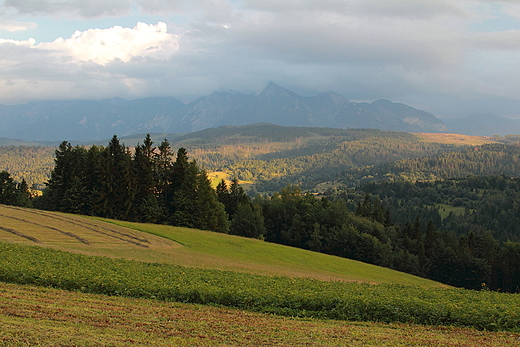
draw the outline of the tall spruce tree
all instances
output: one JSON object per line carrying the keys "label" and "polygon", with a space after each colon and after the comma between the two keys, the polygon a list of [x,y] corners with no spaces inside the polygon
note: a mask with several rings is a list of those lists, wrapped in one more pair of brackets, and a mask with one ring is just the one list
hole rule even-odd
{"label": "tall spruce tree", "polygon": [[55,153],[55,167],[47,184],[46,193],[43,199],[40,200],[38,207],[51,210],[56,210],[64,212],[72,212],[82,210],[77,205],[83,202],[73,200],[67,192],[72,189],[77,191],[83,189],[78,185],[82,184],[86,174],[86,163],[87,153],[85,149],[78,146],[74,147],[65,140],[59,146]]}
{"label": "tall spruce tree", "polygon": [[149,133],[141,144],[136,145],[133,163],[133,175],[135,179],[135,194],[133,207],[131,215],[131,219],[140,222],[155,223],[161,219],[162,212],[156,194],[156,188],[158,185],[158,178],[155,157],[155,149]]}
{"label": "tall spruce tree", "polygon": [[134,185],[131,167],[131,156],[127,148],[121,144],[116,135],[114,135],[108,146],[102,153],[103,162],[102,162],[100,187],[101,209],[100,211],[105,217],[124,220],[128,220],[133,201],[134,189]]}
{"label": "tall spruce tree", "polygon": [[173,152],[167,139],[164,139],[158,147],[156,153],[154,154],[154,158],[157,182],[156,190],[158,197],[157,196],[158,203],[161,209],[161,217],[159,222],[164,223],[169,223],[170,221],[171,210],[170,202],[173,198],[173,188],[170,184],[171,174],[173,162],[172,160],[173,156]]}
{"label": "tall spruce tree", "polygon": [[177,226],[194,227],[199,217],[199,212],[196,205],[197,197],[197,183],[198,169],[194,161],[190,162],[185,148],[179,148],[177,152],[177,156],[175,161],[172,166],[169,185],[166,196],[169,198],[167,202],[170,223]]}
{"label": "tall spruce tree", "polygon": [[257,204],[253,204],[249,202],[238,203],[237,210],[232,219],[230,229],[231,234],[254,238],[262,238],[265,234],[266,230],[264,224],[264,218],[262,212],[261,206]]}

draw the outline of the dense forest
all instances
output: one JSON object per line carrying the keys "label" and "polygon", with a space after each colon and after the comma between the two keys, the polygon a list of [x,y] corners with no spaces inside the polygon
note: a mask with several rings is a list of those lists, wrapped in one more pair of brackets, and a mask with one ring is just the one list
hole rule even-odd
{"label": "dense forest", "polygon": [[340,181],[350,187],[357,186],[367,182],[390,181],[428,181],[442,178],[455,177],[463,177],[469,175],[497,175],[504,174],[510,176],[520,176],[520,145],[514,144],[509,145],[496,143],[468,147],[462,150],[448,152],[437,155],[403,159],[378,165],[374,165],[351,169],[344,172]]}
{"label": "dense forest", "polygon": [[[429,142],[418,138],[415,134],[367,129],[298,128],[277,126],[270,124],[257,124],[247,126],[214,128],[184,135],[174,134],[151,134],[151,139],[160,143],[165,135],[172,147],[186,149],[199,165],[210,172],[223,171],[243,181],[251,181],[256,192],[275,192],[289,184],[298,184],[304,189],[313,189],[320,183],[338,179],[345,170],[395,161],[401,159],[436,155],[449,151],[456,151],[462,148],[460,143],[449,143]],[[49,178],[54,164],[53,153],[56,147],[0,146],[0,169],[6,170],[19,182],[23,177],[31,187],[35,182],[40,190]],[[144,136],[133,136],[124,140],[133,144],[127,148],[133,152],[136,145]]]}
{"label": "dense forest", "polygon": [[[38,208],[142,222],[162,223],[230,233],[354,259],[391,268],[462,287],[518,292],[520,287],[520,209],[520,180],[503,175],[446,179],[428,182],[397,181],[365,184],[355,189],[330,191],[320,197],[303,191],[298,185],[288,185],[273,194],[259,195],[252,200],[234,178],[230,185],[222,180],[214,190],[203,169],[193,160],[189,160],[186,149],[181,147],[175,155],[166,139],[156,148],[149,135],[132,152],[114,136],[107,147],[101,146],[82,147],[63,142],[55,152],[55,165],[43,196],[34,198],[32,203]],[[26,184],[16,184],[5,171],[3,181],[18,198],[1,200],[7,204],[29,205]],[[493,151],[494,146],[476,152]],[[498,165],[497,160],[488,162]]]}
{"label": "dense forest", "polygon": [[[445,261],[451,257],[481,262],[489,269],[489,277],[484,282],[489,289],[518,292],[520,287],[520,178],[513,178],[503,175],[495,176],[469,176],[461,178],[450,178],[429,182],[412,182],[408,181],[373,183],[369,183],[348,192],[334,193],[330,196],[340,195],[343,199],[347,195],[349,207],[354,209],[361,215],[370,216],[377,219],[383,214],[395,225],[407,228],[413,227],[422,231],[418,239],[419,247],[406,248],[420,257],[424,243],[424,251],[431,250],[431,245],[427,246],[428,230],[433,230],[434,239],[441,237],[449,253],[443,255]],[[438,276],[430,273],[430,277],[443,281],[449,272],[438,272]],[[371,206],[368,210],[364,205]]]}
{"label": "dense forest", "polygon": [[10,173],[13,179],[18,182],[25,180],[29,186],[38,189],[43,189],[44,183],[49,179],[51,171],[53,167],[53,159],[54,147],[34,146],[0,146],[0,169]]}
{"label": "dense forest", "polygon": [[[395,190],[403,194],[394,200],[395,206],[386,198],[382,200],[377,196],[363,191],[363,187],[353,191],[336,192],[320,198],[310,194],[303,194],[298,186],[288,186],[272,196],[256,197],[253,202],[262,208],[264,219],[266,241],[337,255],[399,270],[453,285],[473,289],[488,289],[512,292],[518,292],[520,288],[520,247],[518,230],[511,229],[513,223],[518,220],[518,204],[520,196],[511,197],[512,186],[519,187],[519,179],[482,177],[480,182],[508,182],[501,194],[492,187],[489,193],[490,201],[496,200],[500,194],[510,208],[488,220],[491,230],[479,222],[486,219],[503,206],[499,205],[494,211],[485,210],[481,216],[478,209],[462,214],[451,213],[442,220],[436,206],[419,205],[421,200],[412,194],[408,197],[405,190],[399,190],[399,184],[395,183]],[[372,184],[369,190],[377,193],[378,187],[392,191],[391,184]],[[459,196],[474,191],[473,187],[463,185],[457,192]],[[438,189],[451,201],[457,198],[448,190]],[[482,200],[482,208],[489,208],[488,198]],[[408,200],[417,201],[416,206]],[[424,193],[430,190],[425,188]]]}

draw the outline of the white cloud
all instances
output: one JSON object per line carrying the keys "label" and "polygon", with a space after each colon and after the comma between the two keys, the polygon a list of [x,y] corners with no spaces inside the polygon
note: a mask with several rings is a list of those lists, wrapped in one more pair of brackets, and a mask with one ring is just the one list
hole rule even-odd
{"label": "white cloud", "polygon": [[83,32],[77,31],[68,39],[59,38],[53,42],[49,43],[40,43],[35,48],[55,52],[56,55],[65,56],[69,56],[75,60],[85,62],[89,61],[104,65],[116,59],[127,62],[136,57],[150,57],[156,59],[166,59],[178,49],[178,44],[176,36],[167,32],[167,28],[166,24],[161,22],[156,25],[148,25],[144,23],[139,23],[133,28],[124,28],[117,26],[107,29],[91,29]]}
{"label": "white cloud", "polygon": [[35,45],[36,41],[34,38],[30,38],[27,40],[20,40],[4,39],[0,39],[0,45],[10,44],[12,45],[19,46],[23,46],[32,47]]}
{"label": "white cloud", "polygon": [[[167,32],[166,24],[160,23],[153,25],[139,23],[133,28],[114,27],[107,29],[92,29],[82,32],[77,32],[69,38],[36,44],[35,39],[21,40],[0,39],[0,92],[3,103],[15,103],[48,98],[52,99],[71,98],[103,98],[115,96],[130,97],[137,97],[149,92],[157,92],[153,87],[157,80],[164,76],[164,68],[169,58],[178,51],[179,45],[177,36]],[[137,71],[147,71],[140,75]]]}

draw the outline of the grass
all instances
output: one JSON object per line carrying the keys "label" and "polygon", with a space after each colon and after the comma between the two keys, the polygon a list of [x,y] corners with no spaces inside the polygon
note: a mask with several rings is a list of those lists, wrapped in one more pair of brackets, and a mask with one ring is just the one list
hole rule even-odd
{"label": "grass", "polygon": [[315,279],[278,276],[265,276],[237,272],[183,267],[175,265],[139,262],[121,259],[88,256],[41,247],[0,243],[0,281],[22,284],[32,284],[82,292],[204,304],[219,305],[260,312],[291,316],[347,320],[352,321],[407,322],[431,325],[454,325],[489,330],[507,330],[519,332],[520,328],[520,296],[503,293],[454,289],[428,288],[390,284],[369,285],[365,283],[320,281]]}
{"label": "grass", "polygon": [[424,142],[439,143],[444,144],[467,145],[477,146],[496,142],[492,137],[484,136],[476,136],[456,134],[444,133],[415,133],[414,135],[420,140]]}
{"label": "grass", "polygon": [[[210,179],[212,187],[215,189],[219,183],[223,180],[225,181],[229,188],[230,184],[231,185],[233,177],[228,173],[221,171],[216,171],[212,172],[208,172],[208,178]],[[253,181],[250,181],[238,180],[238,182],[245,190],[253,184]]]}
{"label": "grass", "polygon": [[[241,237],[185,228],[105,220],[74,215],[11,207],[0,205],[0,216],[3,226],[20,231],[41,241],[41,246],[90,255],[104,256],[149,262],[156,262],[211,269],[229,270],[260,274],[299,277],[309,277],[323,280],[368,282],[373,283],[394,283],[404,285],[414,285],[428,288],[443,286],[439,283],[388,269],[351,260]],[[25,244],[34,244],[34,242],[16,235],[0,230],[0,241]],[[66,231],[87,240],[89,244],[81,243],[75,238],[59,232],[55,229]],[[132,243],[137,238],[147,241],[141,241],[145,248]]]}
{"label": "grass", "polygon": [[[518,296],[491,292],[479,292],[439,288],[439,284],[374,266],[348,260],[238,237],[182,228],[121,222],[9,207],[0,205],[0,225],[5,229],[14,229],[39,240],[38,244],[17,234],[0,230],[1,247],[0,270],[3,281],[37,284],[76,290],[69,292],[46,288],[0,283],[0,345],[112,345],[224,345],[415,346],[520,346],[519,323],[520,302]],[[235,307],[235,309],[167,302],[172,300]],[[307,318],[297,319],[243,311],[236,308]],[[402,323],[357,323],[329,320],[323,318],[364,321],[397,322]],[[51,248],[92,255],[104,255],[109,257],[87,257],[83,255],[56,251]],[[493,333],[483,330],[509,330],[505,333]],[[362,284],[350,281],[382,283],[378,285]],[[142,262],[119,260],[114,258],[136,259]],[[36,245],[44,247],[28,247],[14,244]],[[105,293],[113,296],[95,295],[91,293]],[[427,325],[412,325],[403,323],[413,322]],[[82,244],[80,237],[90,242]]]}
{"label": "grass", "polygon": [[473,329],[446,327],[427,327],[407,324],[349,323],[339,321],[289,318],[230,309],[199,305],[161,302],[155,300],[137,299],[70,292],[48,288],[0,283],[0,346],[56,346],[60,345],[93,346],[121,346],[134,345],[173,346],[375,346],[479,346],[483,347],[492,346],[501,347],[519,345],[520,334],[477,331]]}
{"label": "grass", "polygon": [[451,213],[458,215],[464,214],[466,209],[464,206],[457,206],[447,205],[449,204],[436,203],[435,206],[438,207],[439,213],[442,219],[446,218]]}

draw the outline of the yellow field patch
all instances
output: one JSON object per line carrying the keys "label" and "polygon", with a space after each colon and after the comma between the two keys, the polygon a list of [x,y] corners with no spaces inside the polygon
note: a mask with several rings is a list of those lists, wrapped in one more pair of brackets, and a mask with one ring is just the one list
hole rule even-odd
{"label": "yellow field patch", "polygon": [[492,143],[496,143],[492,137],[484,136],[474,136],[457,134],[443,133],[415,133],[414,135],[420,140],[424,142],[440,143],[445,144],[451,144],[464,146],[465,145],[477,146]]}
{"label": "yellow field patch", "polygon": [[166,239],[95,219],[91,219],[67,214],[0,205],[0,240],[8,242],[39,245],[68,250],[72,250],[87,254],[120,256],[127,253],[130,258],[142,258],[136,254],[144,252],[149,253],[155,251],[169,251],[176,248],[182,248],[182,245]]}

